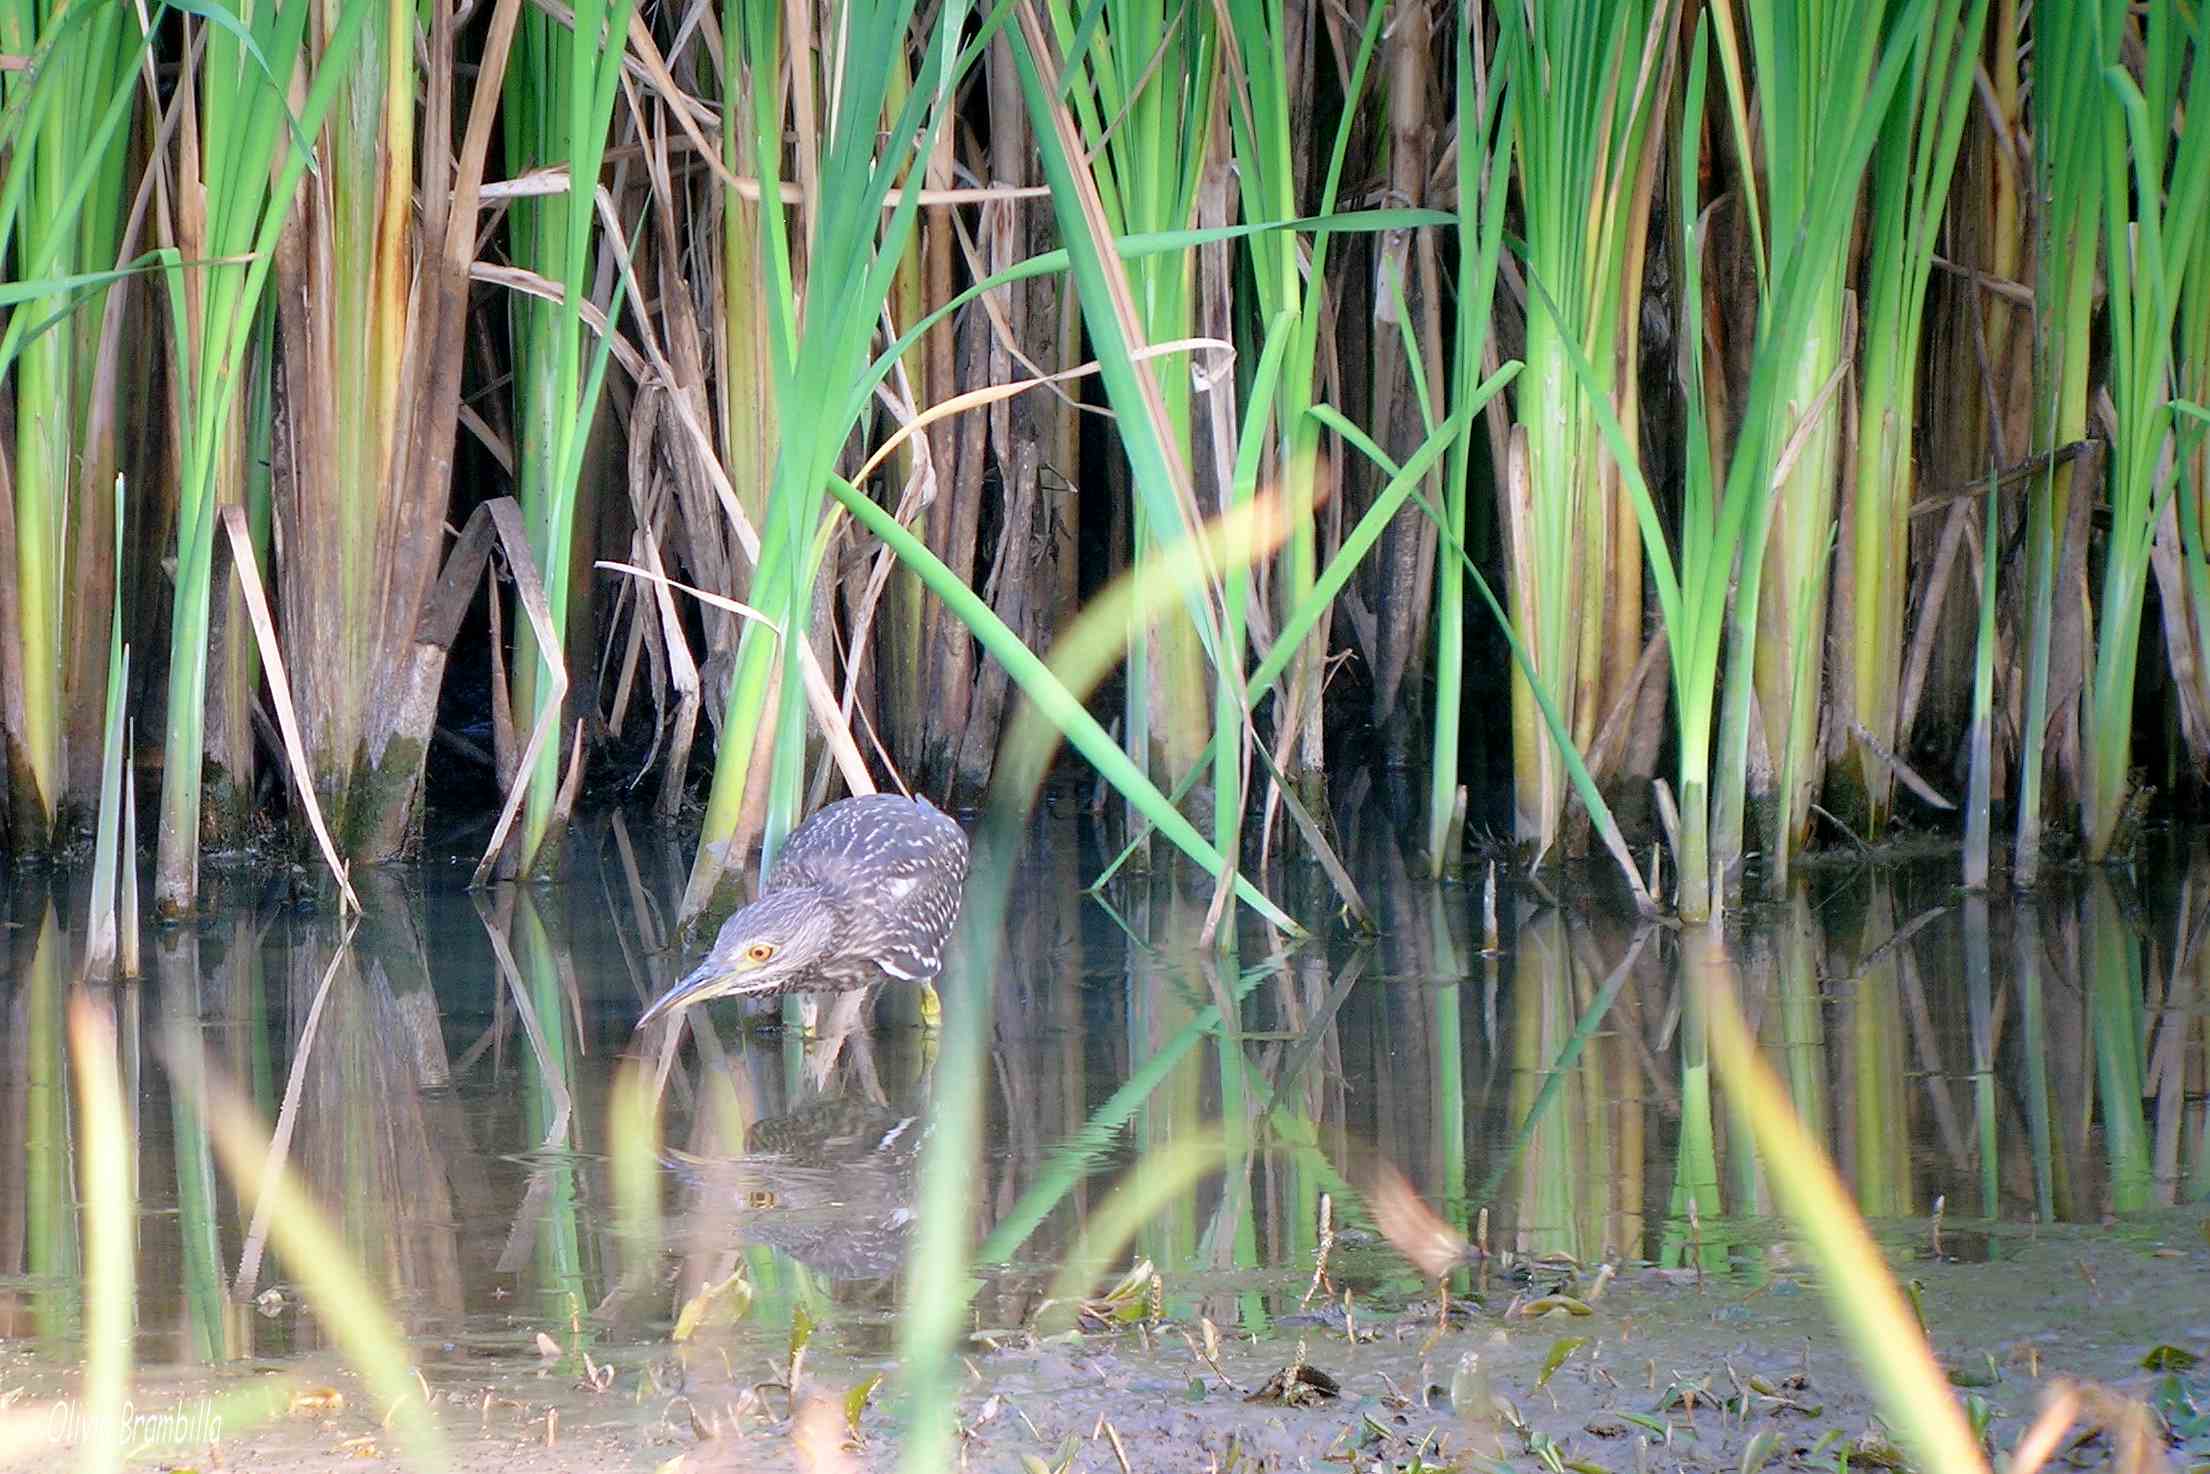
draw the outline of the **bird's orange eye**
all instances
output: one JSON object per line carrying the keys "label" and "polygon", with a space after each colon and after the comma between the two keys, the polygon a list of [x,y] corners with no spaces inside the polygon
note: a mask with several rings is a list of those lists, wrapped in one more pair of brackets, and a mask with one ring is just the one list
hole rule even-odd
{"label": "bird's orange eye", "polygon": [[747,947],[744,955],[749,962],[756,964],[765,963],[773,957],[777,950],[776,945],[765,942],[755,942]]}

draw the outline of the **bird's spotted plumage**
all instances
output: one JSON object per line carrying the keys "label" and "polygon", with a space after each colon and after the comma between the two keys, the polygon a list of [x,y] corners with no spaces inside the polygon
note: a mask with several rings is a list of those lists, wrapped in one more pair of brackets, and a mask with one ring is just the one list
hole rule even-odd
{"label": "bird's spotted plumage", "polygon": [[[824,807],[791,834],[762,893],[812,888],[841,914],[844,965],[832,971],[839,978],[865,964],[905,981],[927,981],[941,974],[943,948],[958,917],[968,859],[967,838],[958,824],[927,801],[887,793],[854,797]],[[874,975],[859,971],[849,986],[875,981]]]}
{"label": "bird's spotted plumage", "polygon": [[703,964],[647,1010],[644,1021],[703,999],[737,993],[753,996],[862,987],[888,978],[925,983],[941,974],[946,943],[958,917],[968,862],[968,842],[960,826],[926,800],[879,794],[854,797],[826,806],[790,834],[756,901],[728,918]]}

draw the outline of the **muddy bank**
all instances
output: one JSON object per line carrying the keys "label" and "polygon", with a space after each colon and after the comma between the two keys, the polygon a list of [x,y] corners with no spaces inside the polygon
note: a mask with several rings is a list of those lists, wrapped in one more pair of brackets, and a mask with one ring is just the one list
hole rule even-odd
{"label": "muddy bank", "polygon": [[[1611,1278],[1588,1313],[1512,1314],[1531,1287],[1495,1279],[1482,1306],[1456,1305],[1440,1336],[1434,1300],[1388,1293],[1404,1279],[1378,1247],[1343,1253],[1335,1277],[1354,1289],[1351,1315],[1298,1311],[1305,1284],[1283,1276],[1177,1289],[1199,1296],[1187,1312],[1109,1334],[1011,1337],[970,1348],[960,1461],[969,1469],[1110,1471],[1543,1468],[1707,1470],[1875,1465],[1886,1440],[1809,1272],[1778,1242],[1738,1254],[1728,1276],[1630,1266]],[[822,1327],[802,1364],[798,1421],[785,1385],[787,1342],[764,1327],[744,1325],[677,1355],[665,1339],[601,1351],[585,1375],[525,1355],[537,1333],[515,1325],[509,1350],[425,1354],[425,1382],[457,1466],[469,1470],[631,1470],[892,1469],[897,1463],[893,1410],[880,1392],[861,1407],[856,1438],[845,1425],[850,1393],[887,1366],[841,1344],[880,1338]],[[2186,1427],[2184,1398],[2210,1407],[2210,1373],[2145,1371],[2142,1358],[2160,1345],[2210,1353],[2210,1245],[2199,1209],[2109,1228],[2011,1229],[1947,1242],[1979,1262],[1934,1258],[1920,1228],[1886,1235],[1899,1276],[1916,1284],[1935,1348],[1986,1422],[1994,1449],[2010,1450],[2059,1378],[2092,1381],[2162,1404],[2175,1418],[2174,1467],[2210,1467],[2210,1425]],[[407,1465],[403,1446],[336,1361],[313,1356],[272,1371],[145,1374],[134,1391],[135,1468],[272,1470],[295,1474]],[[0,1352],[0,1468],[49,1469],[84,1433],[72,1377],[37,1363],[18,1342]],[[1232,1329],[1237,1298],[1256,1291],[1282,1308],[1263,1336]],[[1290,1401],[1252,1399],[1301,1359],[1309,1370]],[[2109,1448],[2097,1440],[2077,1448],[2075,1468],[2104,1463]]]}

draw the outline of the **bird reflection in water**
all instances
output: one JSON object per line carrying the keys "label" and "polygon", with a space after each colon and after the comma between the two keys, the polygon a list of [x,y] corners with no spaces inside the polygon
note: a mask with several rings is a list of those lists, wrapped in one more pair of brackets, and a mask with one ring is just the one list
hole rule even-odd
{"label": "bird reflection in water", "polygon": [[763,1244],[778,1249],[832,1281],[887,1278],[901,1267],[915,1217],[918,1165],[927,1130],[926,1118],[849,1094],[818,1100],[751,1126],[743,1158],[677,1158],[674,1164],[698,1210],[687,1216],[699,1251],[726,1250],[735,1242]]}
{"label": "bird reflection in water", "polygon": [[[831,1281],[888,1279],[903,1261],[915,1213],[919,1158],[927,1132],[927,1106],[938,1040],[930,1031],[898,1031],[879,1040],[865,1027],[864,990],[840,991],[817,1033],[805,1038],[796,1094],[785,1094],[786,1045],[747,1036],[725,1047],[708,1027],[702,1034],[695,1088],[682,1092],[696,1103],[689,1130],[678,1134],[691,1150],[667,1149],[663,1158],[678,1182],[674,1227],[684,1260],[684,1293],[728,1276],[744,1246],[769,1245]],[[672,1034],[659,1050],[663,1068],[674,1051]]]}

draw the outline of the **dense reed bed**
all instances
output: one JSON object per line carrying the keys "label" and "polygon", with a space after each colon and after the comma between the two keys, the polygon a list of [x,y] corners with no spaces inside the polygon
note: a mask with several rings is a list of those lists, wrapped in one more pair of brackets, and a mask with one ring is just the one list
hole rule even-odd
{"label": "dense reed bed", "polygon": [[831,790],[902,781],[971,804],[998,763],[1012,699],[1084,602],[1124,569],[1143,577],[1208,521],[1255,502],[1279,508],[1279,545],[1247,566],[1215,564],[1125,641],[1090,734],[1059,723],[1138,823],[1215,870],[1260,843],[1323,855],[1326,776],[1366,758],[1427,773],[1431,867],[1492,836],[1537,862],[1666,840],[1658,903],[1711,915],[1757,853],[1777,877],[1802,850],[1938,822],[1962,800],[2014,827],[2011,875],[2030,884],[2046,852],[2122,855],[2156,797],[2194,794],[2210,751],[2203,415],[2210,135],[2188,127],[2203,14],[2105,3],[2036,16],[1987,0],[1894,3],[1876,26],[1846,7],[1577,4],[1400,16],[1263,6],[1023,8],[468,5],[74,6],[23,1],[6,10],[5,334],[0,676],[8,852],[35,856],[87,833],[112,766],[107,689],[121,680],[134,773],[158,802],[159,909],[188,911],[204,846],[235,847],[270,813],[344,863],[404,855],[419,837],[432,752],[505,810],[486,863],[528,872],[580,795],[650,789],[664,814],[705,795],[690,913],[714,907],[724,870]]}

